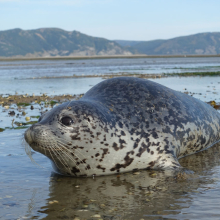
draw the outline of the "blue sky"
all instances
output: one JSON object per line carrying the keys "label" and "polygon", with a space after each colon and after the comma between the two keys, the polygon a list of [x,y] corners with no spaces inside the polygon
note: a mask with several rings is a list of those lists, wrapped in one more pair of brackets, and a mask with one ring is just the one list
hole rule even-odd
{"label": "blue sky", "polygon": [[76,30],[92,36],[103,37],[112,40],[116,39],[131,40],[142,40],[165,39],[173,38],[179,36],[187,35],[204,32],[220,32],[220,0],[58,0],[0,0],[0,30],[6,30],[16,28],[21,28],[25,30],[35,29],[45,27],[57,27],[69,31]]}

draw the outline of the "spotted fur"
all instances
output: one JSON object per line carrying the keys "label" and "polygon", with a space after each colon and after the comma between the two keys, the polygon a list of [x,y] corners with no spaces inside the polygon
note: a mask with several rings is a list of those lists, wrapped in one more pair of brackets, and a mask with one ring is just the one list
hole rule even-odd
{"label": "spotted fur", "polygon": [[[27,142],[33,149],[42,153],[52,160],[55,169],[59,172],[66,175],[81,176],[104,175],[130,171],[138,169],[176,169],[181,168],[178,159],[205,149],[211,146],[220,140],[220,116],[218,112],[210,106],[199,100],[185,94],[170,89],[157,83],[144,79],[125,77],[120,77],[106,80],[98,84],[91,89],[79,100],[65,103],[56,107],[42,116],[40,120],[37,124],[31,126],[25,133],[25,138]],[[70,127],[62,124],[61,119],[66,116],[70,117],[73,121]]]}

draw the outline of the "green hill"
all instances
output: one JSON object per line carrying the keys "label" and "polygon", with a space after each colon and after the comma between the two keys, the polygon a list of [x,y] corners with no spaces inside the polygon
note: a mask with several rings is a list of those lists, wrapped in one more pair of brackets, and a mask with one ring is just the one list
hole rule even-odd
{"label": "green hill", "polygon": [[[16,29],[5,31],[0,31],[0,57],[9,57],[20,56],[31,57],[64,56],[76,56],[109,55],[130,55],[133,53],[128,50],[124,48],[117,43],[103,38],[93,37],[86,35],[76,31],[72,31],[70,32],[55,28],[43,28],[39,29],[33,30],[28,30]],[[134,49],[130,49],[131,51]]]}

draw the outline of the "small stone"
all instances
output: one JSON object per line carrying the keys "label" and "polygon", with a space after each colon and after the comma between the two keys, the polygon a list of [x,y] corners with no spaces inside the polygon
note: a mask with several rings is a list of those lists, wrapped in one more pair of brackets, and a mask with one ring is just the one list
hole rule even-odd
{"label": "small stone", "polygon": [[96,214],[90,217],[96,218],[100,218],[102,216],[98,214]]}
{"label": "small stone", "polygon": [[24,116],[27,114],[23,111],[22,114]]}
{"label": "small stone", "polygon": [[32,111],[34,108],[32,104],[30,108]]}
{"label": "small stone", "polygon": [[14,116],[15,114],[15,112],[14,111],[10,111],[7,113],[11,116]]}
{"label": "small stone", "polygon": [[25,117],[26,122],[27,121],[30,121],[30,117]]}
{"label": "small stone", "polygon": [[133,175],[139,175],[140,173],[141,172],[137,172],[133,173]]}

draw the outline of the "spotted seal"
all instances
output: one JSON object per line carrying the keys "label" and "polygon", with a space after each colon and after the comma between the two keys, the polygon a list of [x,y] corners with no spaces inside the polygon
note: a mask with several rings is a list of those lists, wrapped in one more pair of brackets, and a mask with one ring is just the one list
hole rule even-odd
{"label": "spotted seal", "polygon": [[64,175],[81,176],[104,175],[130,171],[140,169],[182,169],[177,159],[195,153],[208,148],[220,140],[220,114],[213,108],[207,104],[197,99],[185,94],[175,91],[157,83],[148,80],[131,77],[119,77],[103,81],[92,88],[79,100],[64,103],[54,108],[40,117],[38,122],[27,129],[24,136],[26,141],[32,149],[45,155],[51,160],[55,170]]}

